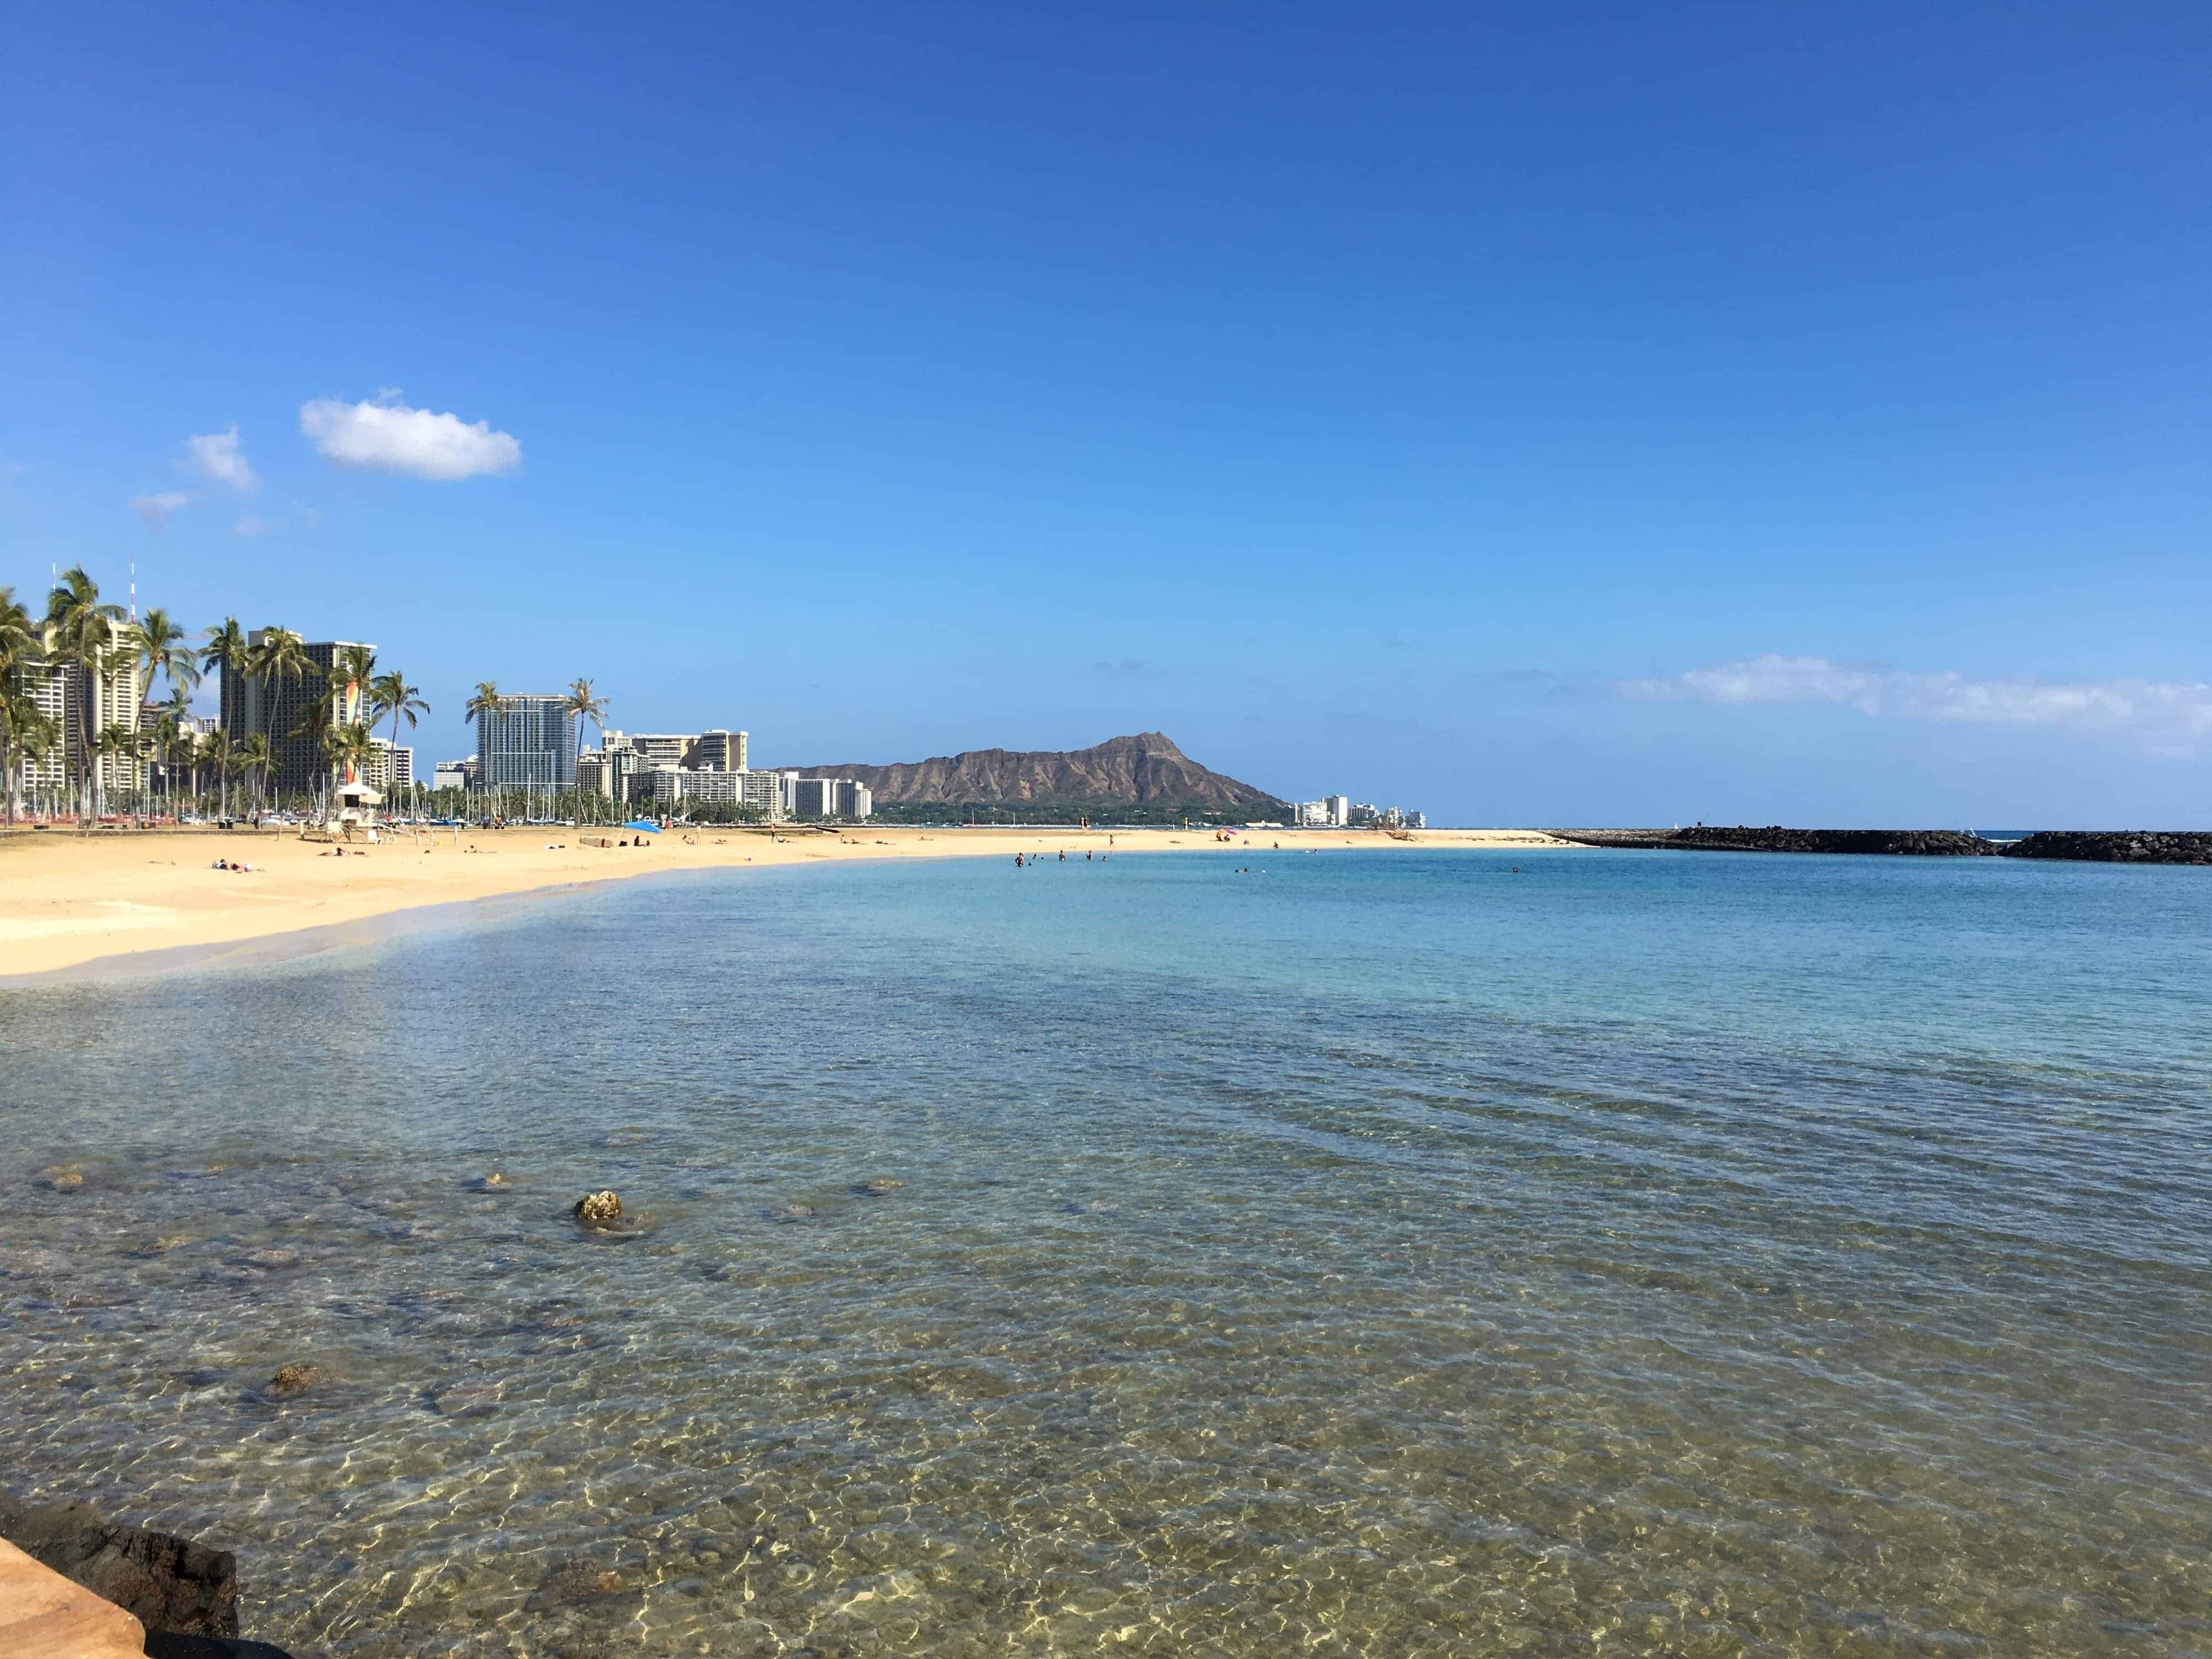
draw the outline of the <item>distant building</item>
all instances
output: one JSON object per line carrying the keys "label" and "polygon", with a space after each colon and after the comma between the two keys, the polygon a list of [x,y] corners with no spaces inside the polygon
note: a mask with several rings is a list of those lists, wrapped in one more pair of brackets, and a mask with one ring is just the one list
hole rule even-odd
{"label": "distant building", "polygon": [[473,757],[467,761],[450,761],[438,763],[434,769],[432,787],[440,790],[453,788],[467,789],[471,784],[474,774]]}
{"label": "distant building", "polygon": [[57,795],[67,787],[66,753],[75,753],[82,740],[81,725],[70,725],[76,703],[71,688],[82,676],[67,665],[33,661],[20,664],[15,672],[16,684],[33,708],[53,726],[59,738],[41,758],[19,756],[16,782],[27,793]]}
{"label": "distant building", "polygon": [[1291,804],[1290,821],[1295,827],[1347,827],[1352,821],[1352,805],[1347,797],[1337,795],[1315,801]]}
{"label": "distant building", "polygon": [[501,708],[478,712],[478,787],[485,789],[534,788],[568,789],[574,785],[576,717],[560,696],[525,694],[501,697]]}
{"label": "distant building", "polygon": [[698,734],[659,734],[640,733],[623,739],[623,746],[644,766],[661,764],[681,766],[699,740]]}
{"label": "distant building", "polygon": [[681,763],[686,769],[732,773],[747,770],[748,732],[717,729],[705,732],[694,739]]}
{"label": "distant building", "polygon": [[761,770],[726,771],[662,766],[630,775],[630,801],[673,806],[684,803],[736,805],[757,809],[765,818],[780,819],[787,816],[783,805],[781,775]]}
{"label": "distant building", "polygon": [[373,787],[386,794],[411,788],[414,781],[414,750],[409,746],[394,746],[388,738],[371,738],[372,751],[363,769],[364,781]]}
{"label": "distant building", "polygon": [[790,814],[793,817],[863,820],[872,815],[872,794],[867,787],[853,780],[796,777],[790,781]]}
{"label": "distant building", "polygon": [[[86,727],[89,715],[90,741],[96,744],[100,732],[112,726],[134,734],[143,729],[141,665],[125,644],[125,623],[107,623],[108,661],[101,672],[91,673],[71,664],[31,660],[18,665],[15,680],[31,704],[55,725],[57,740],[44,760],[21,759],[17,775],[21,787],[49,793],[63,791],[71,775],[80,776],[88,741]],[[145,768],[135,754],[100,754],[94,750],[100,788],[106,793],[134,790],[141,786]]]}
{"label": "distant building", "polygon": [[[314,702],[328,700],[333,726],[360,722],[366,708],[367,687],[357,684],[336,682],[331,678],[340,652],[354,648],[355,641],[306,642],[301,648],[309,671],[300,676],[273,679],[223,669],[220,694],[222,726],[234,744],[258,734],[266,738],[272,757],[268,786],[276,795],[311,793],[329,780],[331,771],[310,738],[295,735]],[[248,635],[249,648],[258,650],[264,641],[267,629],[254,629]]]}
{"label": "distant building", "polygon": [[604,750],[586,750],[577,760],[576,788],[580,794],[610,799],[613,793],[613,766],[611,758]]}

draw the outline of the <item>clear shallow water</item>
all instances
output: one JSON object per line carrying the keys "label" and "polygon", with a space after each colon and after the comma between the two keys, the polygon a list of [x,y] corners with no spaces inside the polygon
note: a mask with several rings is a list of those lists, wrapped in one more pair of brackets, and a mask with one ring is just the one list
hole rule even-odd
{"label": "clear shallow water", "polygon": [[[661,878],[569,895],[501,919],[282,964],[125,984],[0,990],[0,1134],[10,1224],[0,1237],[0,1480],[240,1548],[250,1633],[326,1654],[2199,1654],[2212,1652],[2211,883],[2198,871],[1941,860],[1389,853],[1225,859],[1163,855],[1014,872],[1010,861]],[[619,1243],[580,1234],[567,1206],[608,1185],[648,1224]],[[342,1380],[280,1400],[264,1384],[286,1360],[320,1363]],[[35,1184],[50,1164],[82,1166],[75,1191]]]}

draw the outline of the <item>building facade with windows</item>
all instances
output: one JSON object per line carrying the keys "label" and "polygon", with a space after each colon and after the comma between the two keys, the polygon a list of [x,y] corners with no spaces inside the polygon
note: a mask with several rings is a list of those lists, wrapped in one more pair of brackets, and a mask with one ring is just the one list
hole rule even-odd
{"label": "building facade with windows", "polygon": [[71,663],[31,660],[18,664],[15,679],[29,702],[54,727],[54,740],[42,758],[19,757],[17,785],[27,792],[55,797],[69,787],[70,780],[84,778],[88,752],[100,790],[106,795],[142,787],[146,768],[137,752],[102,751],[100,735],[113,727],[133,738],[143,729],[142,665],[125,646],[125,623],[108,622],[106,660],[100,672],[89,672]]}
{"label": "building facade with windows", "polygon": [[866,785],[847,779],[789,777],[789,816],[798,818],[822,818],[858,821],[870,817],[872,809],[872,793]]}
{"label": "building facade with windows", "polygon": [[387,795],[410,788],[414,781],[414,751],[410,746],[396,746],[385,738],[372,738],[372,750],[364,770],[364,779],[371,787]]}
{"label": "building facade with windows", "polygon": [[681,763],[687,769],[722,772],[742,772],[747,769],[749,733],[718,729],[703,732],[694,739]]}
{"label": "building facade with windows", "polygon": [[503,696],[500,708],[480,710],[477,715],[477,787],[483,789],[531,788],[569,789],[575,783],[576,717],[559,695],[524,694]]}
{"label": "building facade with windows", "polygon": [[[333,671],[341,653],[356,648],[356,641],[327,641],[301,645],[309,672],[299,676],[268,677],[223,668],[220,695],[221,719],[225,731],[234,745],[258,734],[267,740],[272,757],[268,785],[277,796],[312,793],[330,780],[331,773],[313,739],[301,732],[314,703],[326,702],[331,726],[357,723],[365,715],[367,688],[358,683],[333,681]],[[249,650],[258,653],[265,642],[268,629],[255,629],[248,635]]]}

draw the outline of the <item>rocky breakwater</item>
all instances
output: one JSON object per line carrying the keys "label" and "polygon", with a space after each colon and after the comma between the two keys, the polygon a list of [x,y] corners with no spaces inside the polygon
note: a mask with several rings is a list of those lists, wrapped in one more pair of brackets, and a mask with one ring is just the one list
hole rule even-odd
{"label": "rocky breakwater", "polygon": [[1728,827],[1698,825],[1689,829],[1606,830],[1559,830],[1549,832],[1566,840],[1600,848],[1744,852],[1906,855],[1911,856],[1996,856],[2004,849],[1997,843],[1958,831],[1864,830],[1843,830],[1790,829],[1783,826]]}
{"label": "rocky breakwater", "polygon": [[2212,831],[2039,831],[2005,848],[2006,856],[2033,859],[2168,864],[2212,865]]}
{"label": "rocky breakwater", "polygon": [[145,1650],[151,1659],[286,1659],[278,1648],[239,1638],[235,1558],[231,1552],[210,1549],[182,1537],[105,1520],[88,1504],[70,1502],[33,1507],[0,1491],[0,1536],[50,1570],[135,1616],[146,1630]]}

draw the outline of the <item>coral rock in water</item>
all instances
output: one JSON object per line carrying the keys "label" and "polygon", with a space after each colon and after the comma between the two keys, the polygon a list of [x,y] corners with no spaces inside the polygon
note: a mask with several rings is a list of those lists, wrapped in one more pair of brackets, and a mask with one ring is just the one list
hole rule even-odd
{"label": "coral rock in water", "polygon": [[623,1213],[620,1198],[611,1189],[586,1194],[574,1205],[573,1212],[576,1218],[586,1226],[607,1227],[620,1220]]}

